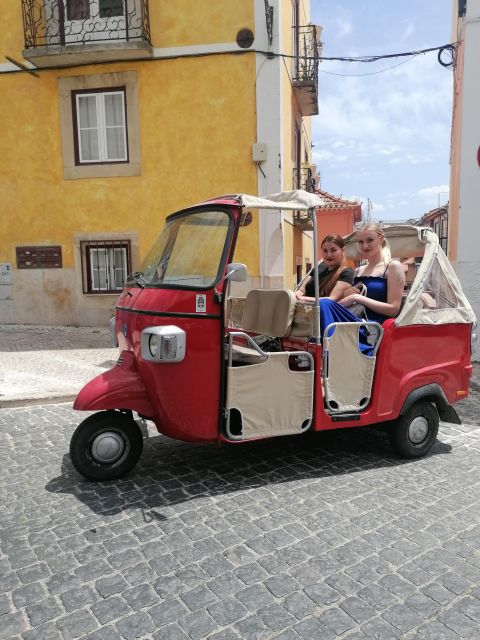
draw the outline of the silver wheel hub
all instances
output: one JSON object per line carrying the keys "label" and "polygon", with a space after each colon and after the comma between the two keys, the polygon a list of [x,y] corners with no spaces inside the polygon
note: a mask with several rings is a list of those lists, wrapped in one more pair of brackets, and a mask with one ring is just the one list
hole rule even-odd
{"label": "silver wheel hub", "polygon": [[418,444],[423,441],[426,437],[428,433],[429,428],[428,421],[422,416],[417,416],[410,424],[408,434],[410,441],[414,444]]}
{"label": "silver wheel hub", "polygon": [[110,464],[115,462],[121,458],[125,450],[125,443],[122,437],[118,433],[111,431],[107,431],[96,436],[92,443],[91,454],[95,461],[105,464]]}

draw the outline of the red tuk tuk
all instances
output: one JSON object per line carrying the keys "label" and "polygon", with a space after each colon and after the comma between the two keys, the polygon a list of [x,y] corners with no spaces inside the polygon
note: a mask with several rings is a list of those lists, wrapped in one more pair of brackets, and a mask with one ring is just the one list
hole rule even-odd
{"label": "red tuk tuk", "polygon": [[[423,257],[398,317],[383,322],[334,323],[320,335],[317,269],[315,273],[316,304],[299,303],[288,289],[252,289],[240,298],[229,295],[231,282],[246,281],[246,265],[233,262],[235,245],[245,219],[245,207],[259,209],[264,216],[271,210],[307,210],[313,222],[314,260],[317,264],[315,208],[321,201],[318,195],[296,191],[260,198],[244,195],[224,195],[169,215],[164,228],[138,271],[130,275],[118,300],[112,324],[113,336],[121,350],[116,366],[90,381],[80,392],[73,405],[76,410],[95,411],[78,426],[71,439],[70,452],[73,465],[86,479],[111,480],[126,475],[139,460],[143,446],[142,432],[133,415],[152,421],[160,433],[183,441],[240,443],[262,438],[349,427],[384,424],[394,451],[405,458],[425,455],[436,440],[440,419],[460,423],[452,404],[467,396],[471,371],[471,342],[476,320],[458,280],[433,231],[403,224],[383,228],[394,258]],[[346,238],[346,254],[356,259],[355,233]],[[276,339],[276,350],[262,348],[262,336]],[[360,331],[371,347],[367,354],[359,348]]]}

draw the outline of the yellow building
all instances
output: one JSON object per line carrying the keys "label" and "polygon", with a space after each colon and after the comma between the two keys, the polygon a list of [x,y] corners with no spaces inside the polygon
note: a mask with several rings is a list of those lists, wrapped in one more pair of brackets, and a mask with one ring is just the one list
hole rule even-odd
{"label": "yellow building", "polygon": [[[317,78],[320,28],[310,25],[307,0],[219,0],[213,3],[190,0],[7,0],[0,4],[0,41],[5,60],[0,63],[0,117],[4,128],[0,143],[0,192],[2,207],[0,242],[0,323],[103,325],[109,317],[126,274],[136,270],[169,213],[215,195],[243,192],[260,195],[314,185],[315,167],[311,166],[310,116],[318,112]],[[248,263],[251,286],[291,286],[312,260],[309,234],[296,225],[292,215],[255,216],[236,252],[236,260]]]}

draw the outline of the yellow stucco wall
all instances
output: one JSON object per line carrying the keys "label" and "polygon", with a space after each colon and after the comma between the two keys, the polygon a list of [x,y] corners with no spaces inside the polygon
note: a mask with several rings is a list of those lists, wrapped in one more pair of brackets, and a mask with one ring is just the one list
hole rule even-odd
{"label": "yellow stucco wall", "polygon": [[[2,147],[9,150],[0,160],[0,179],[2,183],[2,202],[8,214],[3,221],[3,237],[12,254],[2,257],[13,261],[14,245],[22,243],[63,244],[64,266],[72,266],[71,239],[74,232],[138,229],[143,255],[157,233],[165,216],[175,210],[221,193],[256,192],[256,171],[251,159],[251,144],[255,140],[254,99],[252,83],[254,76],[254,56],[240,60],[234,56],[223,56],[218,59],[210,58],[102,65],[101,73],[136,69],[138,75],[142,176],[63,180],[56,77],[78,74],[78,70],[42,71],[39,80],[27,74],[0,75],[0,117],[4,125]],[[255,237],[247,247],[239,247],[239,254],[256,251]],[[82,75],[99,71],[98,67],[82,68]],[[235,89],[239,84],[245,88],[239,95]]]}
{"label": "yellow stucco wall", "polygon": [[206,43],[222,43],[235,41],[236,35],[240,29],[248,28],[254,31],[254,11],[253,2],[234,0],[224,0],[212,2],[204,2],[196,0],[150,0],[150,19],[152,27],[152,40],[155,47],[185,46]]}

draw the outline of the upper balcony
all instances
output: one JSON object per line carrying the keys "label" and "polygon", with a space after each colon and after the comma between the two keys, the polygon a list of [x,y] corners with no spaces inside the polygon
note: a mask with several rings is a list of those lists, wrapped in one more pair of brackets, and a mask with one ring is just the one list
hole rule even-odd
{"label": "upper balcony", "polygon": [[[293,189],[301,189],[311,193],[316,193],[318,182],[320,178],[315,165],[305,165],[301,167],[293,169]],[[313,224],[308,211],[295,211],[293,215],[293,220],[295,225],[303,230],[313,230]]]}
{"label": "upper balcony", "polygon": [[99,62],[147,58],[153,56],[153,49],[151,44],[148,0],[21,0],[22,6],[25,47],[23,56],[37,67],[41,68],[80,65]]}
{"label": "upper balcony", "polygon": [[318,68],[322,45],[320,39],[322,29],[319,25],[311,25],[299,26],[294,27],[295,35],[294,44],[295,42],[293,81],[293,86],[299,107],[302,116],[309,116],[319,114],[318,97]]}

